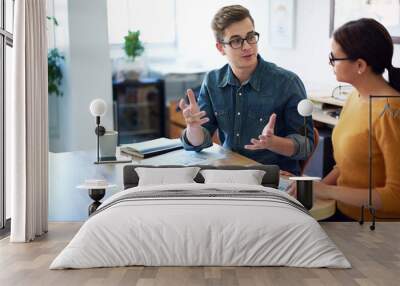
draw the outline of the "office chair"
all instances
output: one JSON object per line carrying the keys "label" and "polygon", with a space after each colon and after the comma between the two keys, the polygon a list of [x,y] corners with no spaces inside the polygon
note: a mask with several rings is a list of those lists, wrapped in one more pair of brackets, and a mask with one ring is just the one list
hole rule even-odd
{"label": "office chair", "polygon": [[319,141],[319,134],[318,130],[314,127],[313,129],[314,133],[314,144],[313,149],[311,153],[306,160],[300,160],[300,163],[301,175],[304,175],[304,171],[306,167],[314,153],[317,148]]}

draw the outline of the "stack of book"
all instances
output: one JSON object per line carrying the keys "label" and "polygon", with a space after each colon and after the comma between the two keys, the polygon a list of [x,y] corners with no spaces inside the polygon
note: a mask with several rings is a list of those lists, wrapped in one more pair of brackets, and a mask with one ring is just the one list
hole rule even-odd
{"label": "stack of book", "polygon": [[170,139],[164,137],[156,139],[142,142],[138,143],[126,144],[121,145],[120,151],[124,153],[142,158],[146,158],[162,154],[179,149],[183,147],[180,139]]}

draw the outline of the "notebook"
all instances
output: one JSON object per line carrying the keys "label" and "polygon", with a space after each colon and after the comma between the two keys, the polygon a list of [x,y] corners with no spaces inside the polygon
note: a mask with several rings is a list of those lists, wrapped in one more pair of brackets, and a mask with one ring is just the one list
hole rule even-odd
{"label": "notebook", "polygon": [[158,155],[179,149],[183,147],[180,139],[171,139],[162,137],[154,140],[144,141],[139,143],[125,144],[121,145],[120,151],[125,153],[131,155],[143,158],[145,158]]}
{"label": "notebook", "polygon": [[282,191],[286,191],[288,187],[292,182],[291,180],[281,177],[280,177],[278,189]]}

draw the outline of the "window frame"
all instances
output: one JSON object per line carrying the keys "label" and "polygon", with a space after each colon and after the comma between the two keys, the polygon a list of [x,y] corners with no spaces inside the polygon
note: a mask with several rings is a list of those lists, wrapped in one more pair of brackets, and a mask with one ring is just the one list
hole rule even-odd
{"label": "window frame", "polygon": [[[6,74],[6,46],[13,48],[13,34],[6,30],[6,22],[7,18],[6,11],[6,0],[0,0],[1,9],[0,11],[1,15],[0,28],[0,57],[1,61],[0,72],[0,116],[1,120],[0,125],[0,237],[5,235],[9,233],[10,227],[10,220],[6,220],[6,199],[5,176],[5,134],[6,128],[5,107],[6,99],[5,95],[6,91],[6,82],[5,78]],[[14,14],[15,0],[11,0],[13,5],[12,9],[12,13],[11,17],[13,18]]]}

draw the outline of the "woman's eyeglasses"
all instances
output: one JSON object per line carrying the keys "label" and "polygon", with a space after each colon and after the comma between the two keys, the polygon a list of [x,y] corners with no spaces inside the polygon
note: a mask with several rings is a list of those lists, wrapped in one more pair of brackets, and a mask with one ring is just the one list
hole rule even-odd
{"label": "woman's eyeglasses", "polygon": [[351,60],[355,60],[352,58],[348,58],[350,57],[344,58],[338,58],[334,57],[333,53],[331,52],[329,55],[329,63],[331,66],[335,66],[335,62],[338,61]]}
{"label": "woman's eyeglasses", "polygon": [[227,42],[225,42],[221,41],[222,44],[226,44],[231,46],[231,48],[236,49],[242,48],[245,40],[249,44],[255,44],[258,42],[259,38],[259,33],[255,32],[249,32],[251,33],[247,34],[246,38],[236,37],[235,37]]}

